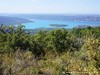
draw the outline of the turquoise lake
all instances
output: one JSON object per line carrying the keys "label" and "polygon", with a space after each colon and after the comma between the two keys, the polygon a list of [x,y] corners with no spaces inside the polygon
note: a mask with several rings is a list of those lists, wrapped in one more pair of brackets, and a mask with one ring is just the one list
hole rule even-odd
{"label": "turquoise lake", "polygon": [[[24,25],[26,29],[30,29],[43,28],[56,28],[52,26],[49,25],[52,24],[63,24],[68,26],[64,27],[65,28],[71,28],[75,27],[79,25],[87,25],[96,26],[100,26],[100,22],[77,22],[65,21],[51,20],[31,20],[35,22],[27,23],[23,23],[23,25]],[[58,28],[59,28],[59,27],[58,26]]]}

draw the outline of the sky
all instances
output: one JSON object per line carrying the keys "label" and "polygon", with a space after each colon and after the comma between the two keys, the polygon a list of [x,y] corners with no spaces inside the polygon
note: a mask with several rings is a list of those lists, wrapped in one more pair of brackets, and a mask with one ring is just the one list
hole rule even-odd
{"label": "sky", "polygon": [[33,14],[31,13],[36,14],[100,14],[100,0],[0,0],[0,13],[29,13]]}

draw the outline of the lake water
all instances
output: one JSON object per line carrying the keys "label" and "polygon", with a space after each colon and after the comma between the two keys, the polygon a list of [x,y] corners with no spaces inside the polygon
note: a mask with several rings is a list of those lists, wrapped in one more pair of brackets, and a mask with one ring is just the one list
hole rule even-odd
{"label": "lake water", "polygon": [[64,27],[65,28],[71,28],[75,27],[79,25],[87,25],[96,26],[100,26],[100,22],[77,22],[67,21],[53,20],[35,20],[33,19],[31,20],[35,22],[27,23],[23,23],[23,25],[24,25],[26,29],[30,29],[43,28],[56,28],[52,26],[49,25],[52,24],[61,24],[62,25],[63,24],[68,26]]}
{"label": "lake water", "polygon": [[[55,15],[47,14],[27,14],[29,15],[23,14],[14,14],[16,15],[11,15],[4,17],[6,16],[0,16],[0,24],[9,25],[16,25],[21,24],[25,25],[25,28],[28,29],[44,28],[55,28],[59,27],[58,28],[62,26],[62,27],[67,28],[71,28],[79,26],[79,25],[84,26],[84,25],[87,26],[85,25],[90,26],[100,26],[100,16],[92,15],[62,15],[58,14],[60,15],[57,15],[53,14]],[[59,25],[57,26],[53,27],[55,26],[53,25]],[[34,22],[31,22],[32,21]],[[51,25],[53,26],[50,26]]]}

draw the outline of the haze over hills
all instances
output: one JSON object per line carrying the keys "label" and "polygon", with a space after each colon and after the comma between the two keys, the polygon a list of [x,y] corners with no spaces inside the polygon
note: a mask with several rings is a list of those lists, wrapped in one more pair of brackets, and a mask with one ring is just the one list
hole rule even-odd
{"label": "haze over hills", "polygon": [[20,18],[31,19],[44,20],[58,20],[67,21],[71,21],[78,22],[76,21],[81,22],[100,22],[100,15],[89,15],[75,14],[8,14],[7,16],[17,17]]}
{"label": "haze over hills", "polygon": [[4,16],[0,16],[0,25],[3,24],[4,25],[8,25],[19,24],[29,22],[33,22],[27,19],[20,18],[12,17]]}

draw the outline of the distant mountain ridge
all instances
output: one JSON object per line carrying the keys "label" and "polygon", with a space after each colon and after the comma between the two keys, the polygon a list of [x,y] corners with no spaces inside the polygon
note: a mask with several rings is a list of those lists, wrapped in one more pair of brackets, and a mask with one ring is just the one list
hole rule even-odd
{"label": "distant mountain ridge", "polygon": [[33,22],[27,19],[20,18],[12,17],[4,16],[0,16],[0,26],[1,24],[6,25],[11,25],[24,23],[29,22]]}
{"label": "distant mountain ridge", "polygon": [[100,22],[100,15],[62,15],[48,14],[18,14],[14,15],[15,14],[9,16],[20,17],[18,18],[22,17],[21,18],[31,19],[44,20],[55,20],[60,21],[58,20],[67,21],[80,22]]}

